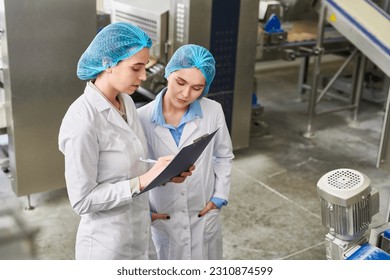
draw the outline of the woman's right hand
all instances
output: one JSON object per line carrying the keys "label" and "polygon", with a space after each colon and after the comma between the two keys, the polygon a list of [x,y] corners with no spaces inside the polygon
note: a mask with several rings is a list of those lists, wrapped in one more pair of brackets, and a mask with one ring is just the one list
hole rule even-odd
{"label": "woman's right hand", "polygon": [[173,178],[172,178],[170,182],[177,183],[183,183],[185,181],[187,177],[192,175],[192,173],[195,169],[195,167],[193,164],[187,171],[183,172],[179,175]]}
{"label": "woman's right hand", "polygon": [[168,155],[170,156],[166,156],[160,157],[150,170],[144,174],[140,176],[139,175],[140,187],[140,191],[141,191],[151,182],[167,167],[174,157],[173,155]]}

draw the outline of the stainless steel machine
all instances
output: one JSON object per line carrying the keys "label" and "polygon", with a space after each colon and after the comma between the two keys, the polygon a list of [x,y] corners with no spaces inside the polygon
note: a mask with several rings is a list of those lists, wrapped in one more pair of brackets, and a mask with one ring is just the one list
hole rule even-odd
{"label": "stainless steel machine", "polygon": [[387,220],[379,226],[372,227],[370,235],[368,232],[373,216],[379,212],[379,192],[371,186],[371,181],[366,175],[358,171],[351,169],[342,168],[331,171],[322,176],[317,183],[317,189],[320,199],[322,223],[329,231],[325,238],[326,254],[327,259],[333,260],[346,259],[390,259],[390,247],[389,245],[390,225],[387,214]]}
{"label": "stainless steel machine", "polygon": [[75,0],[64,1],[58,0],[47,1],[43,0],[0,0],[0,7],[1,72],[0,108],[5,111],[0,113],[1,122],[1,158],[2,170],[7,173],[15,193],[19,196],[65,187],[64,172],[64,160],[62,155],[59,151],[57,142],[60,123],[68,107],[83,91],[85,85],[76,77],[76,69],[77,61],[96,33],[96,0],[79,1]]}
{"label": "stainless steel machine", "polygon": [[[217,73],[210,90],[208,97],[222,103],[227,123],[231,133],[234,149],[249,147],[251,113],[252,109],[251,104],[255,57],[256,45],[256,37],[252,35],[257,31],[257,20],[258,0],[245,0],[235,1],[213,0],[160,0],[157,5],[154,0],[112,0],[111,21],[126,21],[131,22],[143,28],[152,38],[158,50],[153,50],[152,54],[155,58],[148,71],[148,78],[138,92],[150,100],[156,95],[164,84],[163,74],[165,63],[172,55],[175,50],[183,44],[192,43],[204,46],[212,52],[217,62]],[[168,24],[165,24],[167,11],[169,15]],[[164,32],[163,27],[167,26],[168,30]],[[126,17],[120,16],[124,13],[127,13]],[[168,33],[168,38],[163,35]]]}

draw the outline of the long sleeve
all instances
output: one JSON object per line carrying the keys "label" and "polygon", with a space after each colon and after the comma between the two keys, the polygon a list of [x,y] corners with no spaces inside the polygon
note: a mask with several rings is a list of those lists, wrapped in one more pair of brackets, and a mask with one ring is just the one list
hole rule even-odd
{"label": "long sleeve", "polygon": [[65,157],[65,177],[70,201],[72,206],[76,213],[83,214],[110,209],[128,203],[132,198],[131,187],[129,185],[139,183],[137,178],[132,179],[133,183],[128,180],[118,180],[118,182],[112,183],[105,182],[97,183],[98,175],[99,146],[97,134],[94,128],[90,123],[84,122],[78,119],[68,118],[63,123],[60,132],[60,149]]}
{"label": "long sleeve", "polygon": [[234,156],[232,150],[232,145],[230,135],[226,124],[224,115],[221,107],[219,104],[216,116],[219,130],[215,136],[215,141],[213,155],[213,167],[215,175],[215,189],[213,197],[217,197],[223,199],[227,201],[229,195],[230,189],[230,185],[231,173],[233,161]]}

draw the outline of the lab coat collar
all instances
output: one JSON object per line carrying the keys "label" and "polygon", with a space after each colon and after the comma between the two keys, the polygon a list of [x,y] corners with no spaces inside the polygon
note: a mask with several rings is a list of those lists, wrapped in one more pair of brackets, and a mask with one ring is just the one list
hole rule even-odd
{"label": "lab coat collar", "polygon": [[109,111],[109,113],[107,119],[108,121],[117,126],[128,131],[131,131],[129,124],[124,120],[114,108],[110,108]]}
{"label": "lab coat collar", "polygon": [[173,137],[172,136],[169,129],[162,126],[156,125],[154,131],[157,136],[170,150],[173,154],[176,154],[179,150],[179,149],[176,144]]}
{"label": "lab coat collar", "polygon": [[191,143],[186,143],[187,140],[196,129],[198,127],[199,117],[203,117],[202,110],[199,101],[197,100],[191,104],[188,111],[187,110],[188,115],[183,117],[180,126],[185,122],[185,124],[179,145],[177,146],[170,132],[169,127],[165,122],[163,115],[162,108],[162,100],[168,88],[165,88],[156,96],[155,103],[152,109],[151,122],[156,124],[155,133],[161,140],[170,150],[176,154],[183,146],[190,144]]}
{"label": "lab coat collar", "polygon": [[100,112],[105,111],[103,110],[109,109],[112,107],[111,106],[107,101],[95,88],[91,86],[90,82],[88,82],[86,87],[84,93],[88,101]]}
{"label": "lab coat collar", "polygon": [[197,129],[198,125],[199,118],[197,118],[192,121],[186,123],[184,127],[184,129],[182,135],[180,139],[179,146],[180,149],[184,146],[191,144],[192,143],[187,143],[188,138],[191,136],[193,132]]}
{"label": "lab coat collar", "polygon": [[[132,122],[131,118],[128,118],[128,123],[126,123],[116,110],[108,102],[101,94],[88,83],[87,82],[87,86],[84,92],[88,101],[97,109],[100,113],[106,110],[109,110],[107,118],[108,121],[119,127],[128,131],[131,131],[130,126]],[[126,109],[126,113],[129,117],[130,116],[130,112],[128,106],[125,105]]]}
{"label": "lab coat collar", "polygon": [[187,140],[196,130],[198,126],[199,119],[198,118],[186,123],[180,141],[180,142],[178,147],[175,142],[173,137],[168,128],[162,126],[156,125],[154,131],[157,136],[170,150],[173,154],[177,154],[178,152],[181,148],[190,144]]}
{"label": "lab coat collar", "polygon": [[[163,98],[167,90],[167,86],[156,96],[154,106],[152,110],[151,118],[151,122],[157,123],[158,125],[165,126],[170,126],[165,123],[165,119],[164,119],[162,106]],[[191,103],[187,111],[184,116],[183,116],[179,125],[179,126],[194,119],[199,117],[202,118],[203,116],[202,110],[200,104],[199,99]]]}
{"label": "lab coat collar", "polygon": [[132,116],[133,116],[133,111],[135,107],[136,106],[130,106],[128,101],[127,103],[126,100],[130,98],[130,100],[133,104],[134,103],[133,99],[128,94],[124,93],[120,93],[122,97],[122,101],[123,100],[126,112],[127,120],[127,125],[131,127],[134,120]]}

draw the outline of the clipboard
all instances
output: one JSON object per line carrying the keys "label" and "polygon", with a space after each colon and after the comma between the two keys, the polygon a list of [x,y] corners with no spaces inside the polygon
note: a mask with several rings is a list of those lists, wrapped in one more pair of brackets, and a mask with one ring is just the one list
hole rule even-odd
{"label": "clipboard", "polygon": [[183,147],[166,168],[147,186],[139,193],[134,196],[137,196],[163,184],[169,182],[173,178],[188,170],[190,166],[194,164],[199,157],[207,146],[218,130],[217,128],[213,133],[204,135],[194,140],[193,143],[187,146]]}

